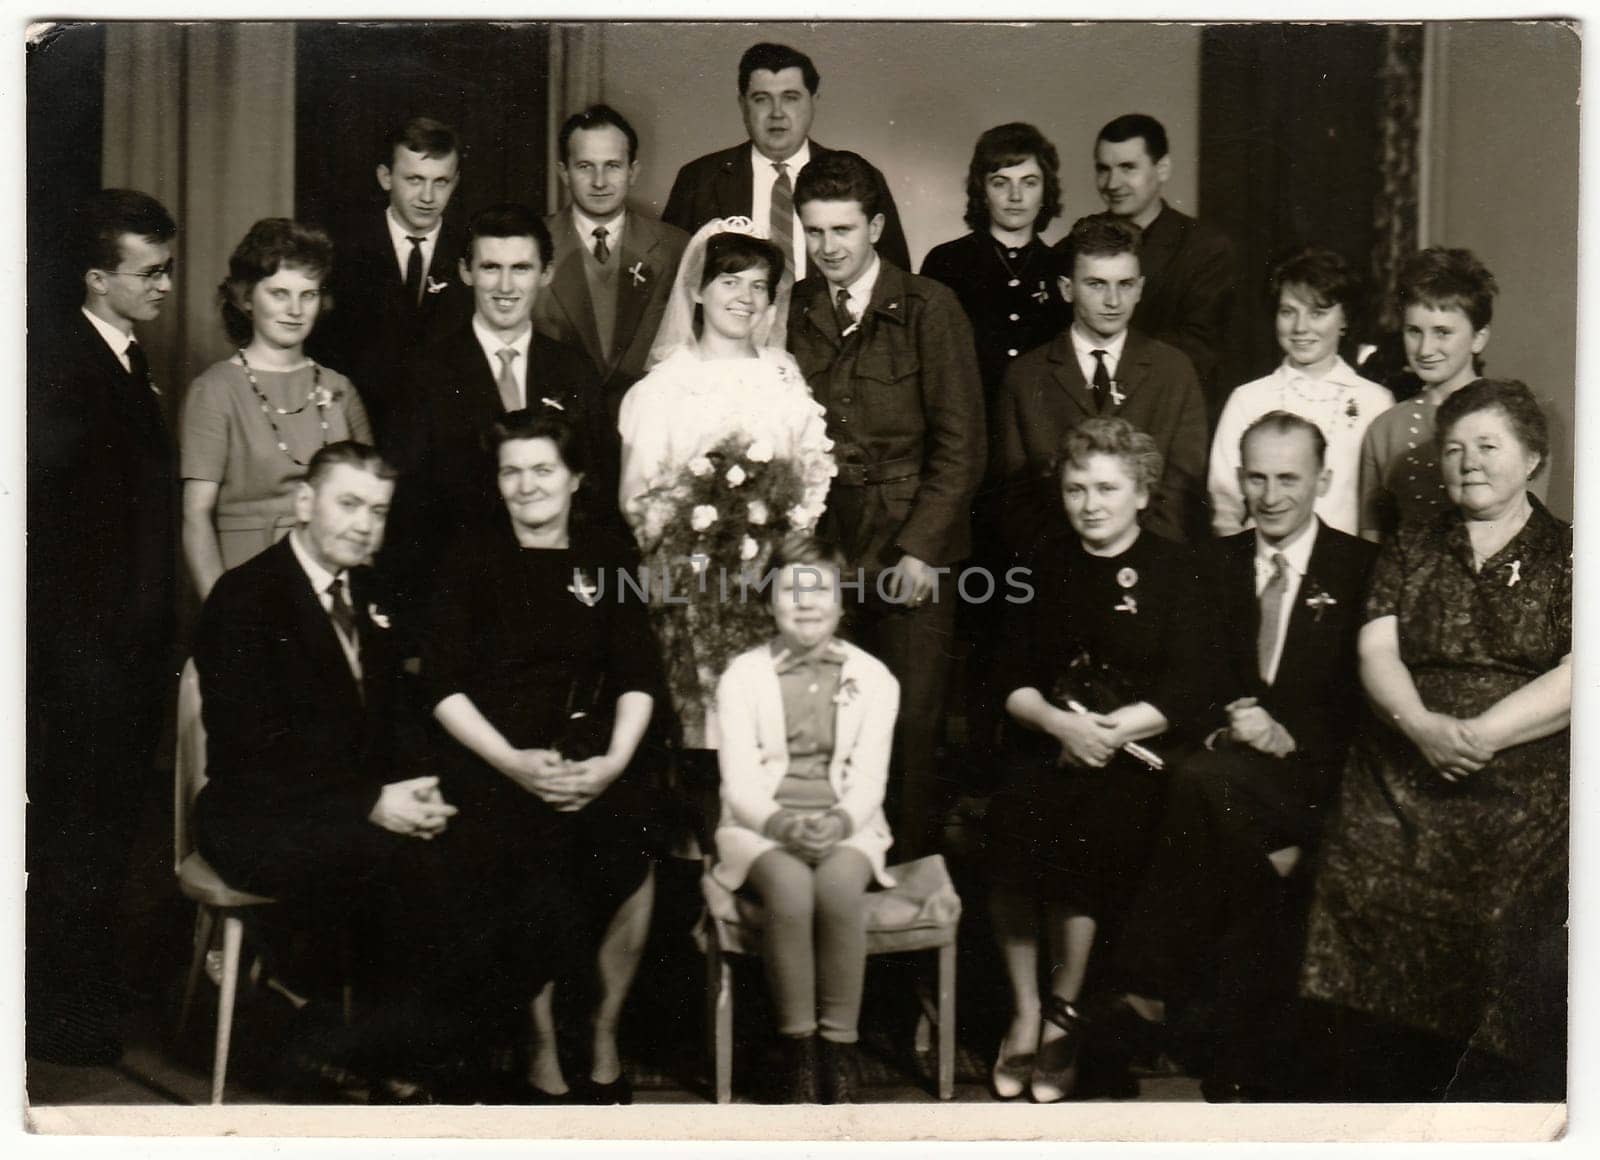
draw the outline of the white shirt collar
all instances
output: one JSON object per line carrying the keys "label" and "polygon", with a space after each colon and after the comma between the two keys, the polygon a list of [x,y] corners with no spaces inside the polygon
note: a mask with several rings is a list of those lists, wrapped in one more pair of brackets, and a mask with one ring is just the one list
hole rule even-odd
{"label": "white shirt collar", "polygon": [[435,241],[442,227],[442,219],[430,230],[420,235],[415,234],[396,217],[392,205],[385,208],[385,220],[393,243],[397,251],[410,248],[408,238],[412,236],[422,237],[424,246],[428,246]]}
{"label": "white shirt collar", "polygon": [[499,364],[496,352],[508,346],[517,350],[521,356],[520,360],[512,365],[518,370],[520,379],[522,370],[527,364],[533,327],[529,319],[520,334],[509,342],[502,339],[500,335],[488,328],[479,315],[475,312],[472,321],[472,328],[492,368],[498,373]]}
{"label": "white shirt collar", "polygon": [[627,216],[626,208],[617,216],[608,222],[599,222],[584,214],[574,202],[571,209],[575,228],[582,244],[592,250],[593,246],[593,231],[597,228],[604,227],[607,231],[607,244],[614,252],[618,247],[623,234]]}
{"label": "white shirt collar", "polygon": [[[776,181],[777,175],[775,167],[778,163],[765,156],[752,142],[751,150],[752,170],[759,177],[769,183]],[[781,163],[786,166],[791,183],[796,179],[799,173],[809,162],[811,158],[809,137],[796,152]]]}
{"label": "white shirt collar", "polygon": [[1359,387],[1366,382],[1341,356],[1336,356],[1335,362],[1326,374],[1320,377],[1312,377],[1295,365],[1286,357],[1278,370],[1286,378],[1302,382],[1314,390],[1319,384],[1325,384],[1330,387],[1347,388]]}
{"label": "white shirt collar", "polygon": [[134,338],[132,334],[117,327],[101,318],[86,307],[82,307],[83,313],[102,336],[115,354],[127,364],[127,351]]}
{"label": "white shirt collar", "polygon": [[312,558],[301,543],[302,527],[296,527],[290,531],[288,538],[293,552],[301,567],[306,574],[319,600],[327,596],[327,589],[335,580],[345,576],[342,571],[337,574],[331,573]]}
{"label": "white shirt collar", "polygon": [[1267,544],[1256,529],[1256,564],[1259,569],[1264,568],[1269,575],[1273,568],[1272,555],[1280,551],[1285,558],[1286,565],[1299,577],[1306,576],[1318,532],[1320,522],[1314,515],[1306,527],[1288,544],[1275,547]]}
{"label": "white shirt collar", "polygon": [[1075,320],[1069,328],[1072,342],[1081,362],[1092,359],[1092,350],[1104,350],[1110,357],[1110,369],[1114,369],[1120,362],[1129,332],[1125,329],[1112,339],[1103,339],[1098,336],[1086,335]]}
{"label": "white shirt collar", "polygon": [[[859,321],[864,317],[881,270],[881,262],[875,251],[868,266],[848,288],[849,302],[852,316]],[[837,299],[838,287],[830,286],[830,297]]]}

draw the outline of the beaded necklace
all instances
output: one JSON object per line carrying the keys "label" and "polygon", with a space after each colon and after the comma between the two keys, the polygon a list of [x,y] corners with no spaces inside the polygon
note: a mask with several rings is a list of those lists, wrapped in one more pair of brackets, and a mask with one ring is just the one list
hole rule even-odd
{"label": "beaded necklace", "polygon": [[323,447],[327,446],[329,427],[326,411],[333,401],[332,394],[320,387],[321,367],[313,360],[309,360],[313,373],[313,382],[305,401],[297,408],[292,410],[272,406],[261,390],[242,346],[238,351],[238,356],[251,389],[274,434],[277,448],[299,467],[307,467],[308,463],[299,459],[291,453],[283,435],[273,417],[274,412],[281,416],[291,416],[300,414],[313,404],[317,408]]}

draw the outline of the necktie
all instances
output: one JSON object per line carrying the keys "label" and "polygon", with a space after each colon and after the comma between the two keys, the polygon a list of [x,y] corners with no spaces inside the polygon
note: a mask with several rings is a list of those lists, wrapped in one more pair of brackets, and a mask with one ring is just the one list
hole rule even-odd
{"label": "necktie", "polygon": [[848,288],[839,288],[836,294],[834,305],[836,320],[841,336],[848,330],[855,320],[850,309]]}
{"label": "necktie", "polygon": [[1272,556],[1274,571],[1260,594],[1261,613],[1258,634],[1258,671],[1263,681],[1270,684],[1273,676],[1272,668],[1283,604],[1287,588],[1286,560],[1281,552],[1274,552]]}
{"label": "necktie", "polygon": [[769,221],[769,240],[782,252],[786,267],[794,271],[796,280],[800,277],[796,268],[793,244],[793,222],[794,212],[791,181],[789,176],[787,163],[777,161],[773,166],[778,175],[772,188]]}
{"label": "necktie", "polygon": [[330,618],[349,642],[355,643],[357,639],[355,615],[347,595],[344,581],[342,576],[331,581],[326,590],[331,597]]}
{"label": "necktie", "polygon": [[1106,408],[1111,394],[1111,379],[1105,362],[1108,352],[1102,349],[1097,349],[1090,352],[1096,363],[1093,375],[1092,384],[1098,409],[1103,412]]}
{"label": "necktie", "polygon": [[610,249],[607,243],[608,231],[606,227],[600,226],[593,229],[593,235],[595,242],[593,251],[596,261],[602,265],[606,263],[610,254]]}
{"label": "necktie", "polygon": [[509,412],[521,409],[522,405],[521,393],[514,369],[514,364],[520,352],[513,347],[504,347],[495,353],[501,364],[497,379],[497,384],[502,404],[505,410]]}
{"label": "necktie", "polygon": [[422,295],[423,271],[423,257],[421,247],[425,237],[407,235],[407,239],[411,244],[411,250],[407,260],[405,275],[405,287],[409,300],[416,304],[420,303]]}
{"label": "necktie", "polygon": [[130,376],[137,385],[153,390],[153,383],[150,376],[148,360],[141,346],[137,341],[133,339],[125,350],[130,366]]}

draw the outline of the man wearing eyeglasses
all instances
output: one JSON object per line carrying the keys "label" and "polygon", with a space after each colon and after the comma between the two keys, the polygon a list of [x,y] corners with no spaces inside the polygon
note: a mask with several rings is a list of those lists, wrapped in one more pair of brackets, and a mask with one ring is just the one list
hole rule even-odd
{"label": "man wearing eyeglasses", "polygon": [[81,1066],[114,1063],[122,1052],[117,1026],[127,996],[114,946],[120,895],[172,680],[177,498],[173,443],[135,326],[157,319],[172,288],[174,220],[157,201],[137,191],[109,189],[89,197],[73,214],[75,270],[83,280],[82,304],[54,327],[30,332],[28,346],[27,627],[27,1055],[31,1059]]}

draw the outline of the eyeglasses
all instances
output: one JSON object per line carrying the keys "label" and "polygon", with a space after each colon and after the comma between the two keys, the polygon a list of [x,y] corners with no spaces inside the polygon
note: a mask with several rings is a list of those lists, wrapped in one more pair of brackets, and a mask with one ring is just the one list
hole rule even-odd
{"label": "eyeglasses", "polygon": [[108,275],[137,277],[149,284],[156,283],[164,277],[170,279],[175,275],[175,260],[170,260],[162,265],[136,271],[109,270],[101,269],[100,272]]}

